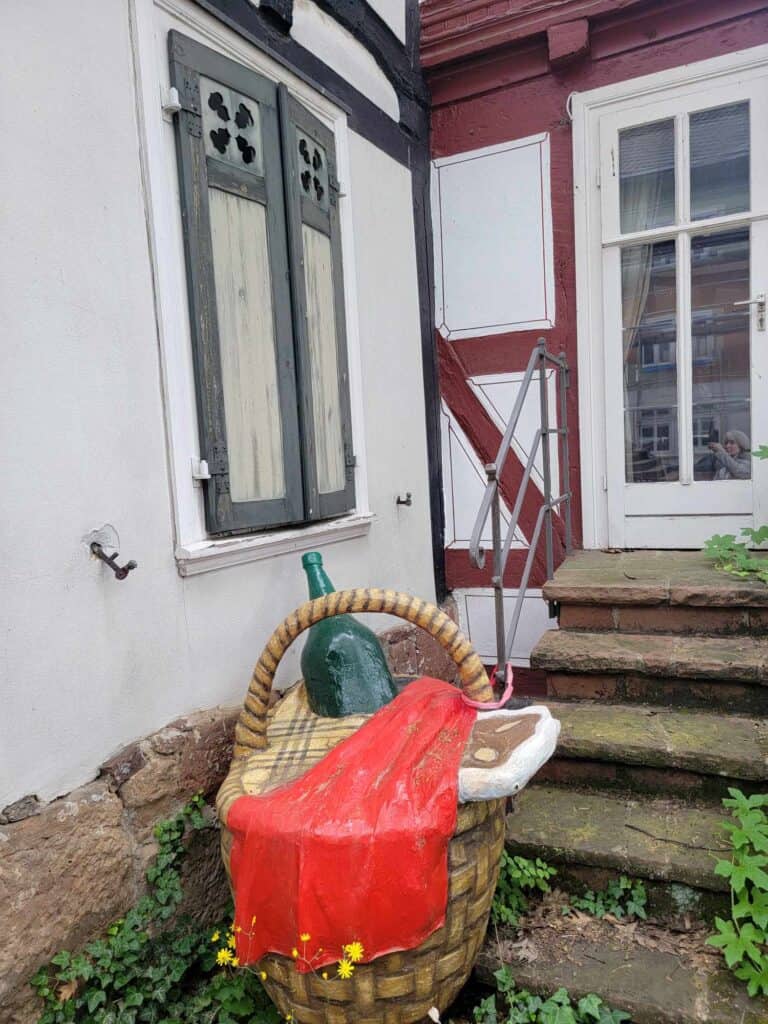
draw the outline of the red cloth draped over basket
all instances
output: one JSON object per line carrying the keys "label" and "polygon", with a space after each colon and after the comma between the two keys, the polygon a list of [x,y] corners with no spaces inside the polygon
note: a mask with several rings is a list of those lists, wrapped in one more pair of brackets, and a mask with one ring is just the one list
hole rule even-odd
{"label": "red cloth draped over basket", "polygon": [[241,964],[256,963],[267,951],[294,957],[299,971],[307,971],[342,959],[344,946],[359,941],[366,961],[390,952],[417,947],[444,922],[447,900],[447,850],[456,825],[459,764],[476,715],[454,687],[437,679],[423,678],[410,685],[301,778],[265,796],[242,796],[233,803],[226,823],[233,836],[231,866],[235,897],[236,952]]}

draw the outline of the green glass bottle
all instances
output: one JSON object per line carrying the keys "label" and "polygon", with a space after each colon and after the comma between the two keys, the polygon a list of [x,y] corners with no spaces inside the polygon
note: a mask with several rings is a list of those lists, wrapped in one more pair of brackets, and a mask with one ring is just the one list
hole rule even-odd
{"label": "green glass bottle", "polygon": [[[394,698],[397,692],[382,649],[374,633],[350,615],[340,615],[319,622],[311,627],[301,657],[301,668],[311,709],[320,716],[335,717],[374,712]],[[314,599],[333,592],[335,588],[323,568],[321,553],[308,551],[302,558],[302,564],[307,576],[310,599]]]}

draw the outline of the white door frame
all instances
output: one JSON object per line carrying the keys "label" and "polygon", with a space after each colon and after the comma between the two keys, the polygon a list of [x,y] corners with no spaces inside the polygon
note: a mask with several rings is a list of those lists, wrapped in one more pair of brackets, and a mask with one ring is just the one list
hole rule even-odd
{"label": "white door frame", "polygon": [[[583,93],[574,93],[571,98],[573,133],[576,294],[577,310],[577,359],[579,386],[579,417],[583,542],[585,548],[602,548],[609,543],[608,474],[606,459],[606,404],[604,371],[605,349],[603,333],[602,242],[601,226],[599,125],[601,117],[615,108],[636,102],[638,106],[664,99],[681,90],[700,91],[703,84],[720,85],[719,80],[738,74],[744,79],[764,75],[768,64],[768,44],[616,83]],[[755,520],[768,521],[768,499],[756,485]]]}

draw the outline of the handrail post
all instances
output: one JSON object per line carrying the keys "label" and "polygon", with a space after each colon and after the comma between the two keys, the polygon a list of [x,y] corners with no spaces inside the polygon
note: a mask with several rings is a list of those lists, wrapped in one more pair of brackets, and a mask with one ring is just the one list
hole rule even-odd
{"label": "handrail post", "polygon": [[542,451],[542,458],[545,511],[545,532],[546,566],[547,579],[553,578],[554,572],[553,527],[552,520],[551,493],[550,436],[549,429],[549,415],[546,372],[546,341],[542,336],[537,343],[539,354],[539,368],[541,425],[543,446]]}
{"label": "handrail post", "polygon": [[566,554],[570,555],[572,551],[572,505],[570,497],[571,490],[570,473],[569,440],[567,417],[567,390],[570,386],[569,371],[565,352],[560,352],[561,365],[559,370],[560,398],[560,435],[562,439],[562,488],[569,496],[565,504],[565,540]]}
{"label": "handrail post", "polygon": [[493,573],[492,582],[494,589],[497,661],[496,683],[504,678],[505,652],[504,610],[503,603],[503,577],[499,486],[496,463],[490,463],[485,466],[488,483],[494,484],[491,512],[493,558]]}

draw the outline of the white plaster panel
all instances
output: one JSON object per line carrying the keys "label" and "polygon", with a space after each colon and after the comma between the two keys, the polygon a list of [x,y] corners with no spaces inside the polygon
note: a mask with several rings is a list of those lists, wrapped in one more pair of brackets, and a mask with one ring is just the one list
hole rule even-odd
{"label": "white plaster panel", "polygon": [[[523,372],[509,372],[468,377],[468,383],[502,435],[506,430],[524,376]],[[541,413],[538,375],[534,377],[524,400],[511,448],[523,467],[527,463],[537,430],[541,423]],[[548,369],[546,373],[549,414],[552,427],[557,423],[558,398],[557,375],[554,369]],[[552,494],[557,497],[560,477],[559,464],[559,448],[557,434],[549,437]],[[543,495],[543,444],[540,444],[531,473],[531,482]]]}
{"label": "white plaster panel", "polygon": [[[131,22],[125,3],[83,0],[75,20],[68,5],[42,0],[33,5],[0,4],[0,91],[25,100],[0,109],[0,131],[23,153],[37,152],[44,136],[48,159],[0,161],[0,198],[5,245],[0,256],[0,288],[4,328],[0,429],[5,440],[0,464],[5,482],[0,557],[3,643],[0,649],[0,807],[30,792],[46,800],[93,779],[101,762],[127,743],[194,709],[240,702],[262,645],[281,617],[305,599],[305,581],[296,552],[182,578],[175,563],[174,479],[190,469],[195,421],[188,363],[178,355],[189,343],[177,188],[167,125],[160,114],[167,27],[148,0],[136,0]],[[387,585],[434,598],[413,210],[409,172],[357,136],[349,135],[345,269],[358,294],[350,307],[360,389],[354,432],[369,463],[371,524],[367,534],[328,545],[317,541],[336,586]],[[107,521],[120,533],[121,559],[136,558],[139,567],[122,583],[88,553],[81,537]],[[246,44],[191,3],[166,3],[160,13],[180,10],[174,26],[211,42],[220,37],[233,56]],[[283,685],[297,676],[300,642],[288,654],[277,678]],[[407,489],[414,493],[413,507],[397,507],[394,498]],[[380,631],[393,623],[380,615],[370,621]],[[184,426],[171,431],[171,405]],[[134,91],[134,71],[140,75],[139,99]]]}
{"label": "white plaster panel", "polygon": [[[446,405],[442,402],[441,413],[441,429],[445,524],[445,548],[468,548],[476,517],[480,507],[486,486],[486,476],[478,457],[457,420],[452,416]],[[503,500],[499,502],[503,538],[508,530],[511,516],[507,505]],[[488,550],[492,543],[490,515],[480,541]],[[515,548],[524,548],[527,542],[518,528],[511,546]]]}
{"label": "white plaster panel", "polygon": [[294,0],[292,37],[308,49],[399,123],[399,103],[396,91],[367,49],[359,42],[331,16],[319,9],[312,0]]}
{"label": "white plaster panel", "polygon": [[398,38],[405,44],[406,38],[406,0],[368,0],[369,6],[373,8]]}
{"label": "white plaster panel", "polygon": [[[457,602],[460,626],[466,633],[484,664],[495,664],[496,656],[494,591],[489,588],[456,589],[454,596]],[[510,660],[514,666],[529,667],[531,651],[546,630],[557,628],[556,619],[549,619],[547,603],[542,598],[541,590],[529,589],[526,593]],[[505,630],[509,628],[518,591],[513,589],[504,589]]]}
{"label": "white plaster panel", "polygon": [[555,319],[548,133],[434,160],[433,164],[432,192],[435,257],[436,325],[445,338],[457,339],[554,326]]}

